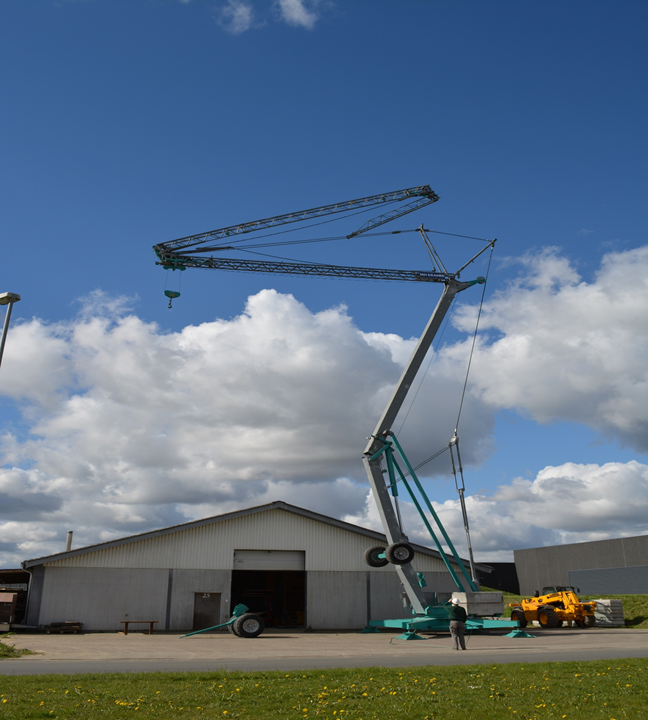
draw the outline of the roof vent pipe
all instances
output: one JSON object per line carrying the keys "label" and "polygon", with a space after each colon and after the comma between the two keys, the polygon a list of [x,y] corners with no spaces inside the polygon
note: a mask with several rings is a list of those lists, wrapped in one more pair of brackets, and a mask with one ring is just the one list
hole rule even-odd
{"label": "roof vent pipe", "polygon": [[72,545],[73,531],[68,531],[67,534],[66,544],[65,551],[67,552],[71,551]]}

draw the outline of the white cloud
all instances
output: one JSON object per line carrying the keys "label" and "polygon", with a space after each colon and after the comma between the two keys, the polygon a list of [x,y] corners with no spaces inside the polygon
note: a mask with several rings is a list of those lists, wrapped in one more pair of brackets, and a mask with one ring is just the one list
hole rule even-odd
{"label": "white cloud", "polygon": [[[567,463],[561,466],[544,468],[532,481],[516,478],[509,484],[500,486],[491,496],[475,495],[466,497],[472,545],[477,562],[511,561],[515,549],[633,536],[648,533],[648,466],[634,461],[626,463],[586,464]],[[432,501],[433,506],[461,556],[468,557],[459,499],[439,503]],[[405,528],[412,541],[433,546],[433,542],[412,503],[400,502]],[[348,514],[344,520],[379,530],[380,523],[373,498],[368,494],[362,513]],[[428,483],[427,492],[433,498],[435,485]]]}
{"label": "white cloud", "polygon": [[[364,516],[366,489],[360,455],[415,342],[392,334],[362,333],[342,306],[313,314],[293,297],[267,289],[251,297],[242,315],[168,333],[128,312],[128,301],[96,293],[86,299],[77,319],[53,325],[37,319],[13,325],[3,362],[1,394],[20,408],[27,434],[7,426],[1,445],[5,469],[0,476],[4,565],[63,548],[66,530],[75,529],[75,544],[85,544],[282,498],[334,516]],[[500,408],[516,409],[543,423],[562,418],[586,424],[621,442],[641,446],[647,404],[642,399],[646,384],[644,303],[646,249],[608,255],[593,283],[583,283],[568,262],[553,252],[522,260],[523,277],[497,294],[485,307],[483,325],[487,333],[478,346],[461,423],[463,466],[479,463],[492,452],[495,415]],[[597,470],[595,466],[563,466],[559,476],[547,469],[530,484],[518,479],[491,497],[469,497],[469,511],[477,527],[482,518],[497,526],[484,534],[479,546],[491,553],[601,533],[642,532],[634,516],[623,516],[617,505],[606,506],[602,493],[608,477],[617,501],[638,483],[638,469],[613,465]],[[452,434],[469,351],[469,340],[440,349],[401,431],[401,417],[395,427],[414,464],[446,445]],[[476,308],[458,306],[455,318],[459,329],[471,332]],[[444,462],[426,466],[427,477],[449,470]],[[537,509],[557,520],[555,527],[537,522]],[[551,509],[559,490],[573,498]],[[440,508],[454,517],[455,505]]]}
{"label": "white cloud", "polygon": [[[648,426],[646,415],[648,404],[648,324],[646,320],[646,302],[648,294],[648,246],[607,255],[593,283],[583,282],[565,258],[550,249],[539,256],[521,258],[523,274],[506,289],[499,291],[484,309],[480,328],[499,337],[490,341],[482,337],[472,368],[471,383],[474,393],[492,408],[513,408],[541,423],[557,420],[568,420],[588,425],[606,438],[615,438],[624,445],[643,450],[648,449]],[[461,306],[455,316],[456,325],[467,332],[474,326],[475,308]],[[446,355],[451,358],[460,348],[456,346],[447,350]]]}
{"label": "white cloud", "polygon": [[319,3],[315,0],[308,1],[302,0],[277,0],[277,5],[280,16],[287,24],[308,29],[313,29],[318,18],[315,9]]}
{"label": "white cloud", "polygon": [[[260,17],[270,16],[273,20],[304,29],[312,30],[319,18],[317,10],[320,5],[320,0],[276,0],[273,3],[266,5],[266,11],[260,10]],[[263,19],[257,20],[259,13],[250,0],[227,0],[226,4],[220,7],[216,15],[216,20],[223,29],[232,34],[237,35],[241,34],[253,27],[260,27],[266,24]]]}
{"label": "white cloud", "polygon": [[220,9],[218,15],[218,22],[226,31],[237,36],[249,30],[252,25],[254,18],[254,11],[251,4],[245,0],[228,0],[227,4]]}

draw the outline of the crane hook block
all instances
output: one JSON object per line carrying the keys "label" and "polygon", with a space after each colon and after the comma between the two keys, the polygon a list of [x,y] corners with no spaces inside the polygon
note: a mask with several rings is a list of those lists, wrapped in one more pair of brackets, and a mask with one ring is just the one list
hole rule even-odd
{"label": "crane hook block", "polygon": [[168,307],[170,310],[172,307],[172,300],[176,298],[180,297],[180,293],[175,291],[165,290],[164,295],[169,298],[169,302]]}

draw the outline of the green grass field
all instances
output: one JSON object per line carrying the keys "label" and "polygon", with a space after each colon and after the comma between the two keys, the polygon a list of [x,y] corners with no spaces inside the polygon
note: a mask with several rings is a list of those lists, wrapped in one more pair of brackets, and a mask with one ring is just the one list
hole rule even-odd
{"label": "green grass field", "polygon": [[277,718],[316,718],[320,720],[421,720],[436,718],[447,720],[553,719],[572,720],[646,718],[648,680],[645,660],[614,661],[435,667],[404,669],[370,668],[299,672],[166,673],[3,677],[0,688],[0,719],[122,717],[151,716],[163,718],[218,718],[244,720],[271,720]]}

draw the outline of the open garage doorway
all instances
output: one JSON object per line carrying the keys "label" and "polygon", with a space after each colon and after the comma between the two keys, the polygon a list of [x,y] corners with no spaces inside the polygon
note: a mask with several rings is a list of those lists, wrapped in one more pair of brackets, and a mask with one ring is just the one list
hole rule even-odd
{"label": "open garage doorway", "polygon": [[267,571],[243,570],[234,570],[232,576],[232,607],[243,602],[251,611],[260,615],[264,618],[267,627],[298,628],[304,627],[306,606],[305,599],[305,572],[277,570]]}
{"label": "open garage doorway", "polygon": [[234,560],[234,568],[232,574],[231,603],[233,607],[241,603],[247,605],[251,612],[260,614],[264,619],[267,627],[294,628],[301,628],[305,626],[306,616],[306,573],[304,569],[304,552],[268,551],[242,551],[236,550]]}

